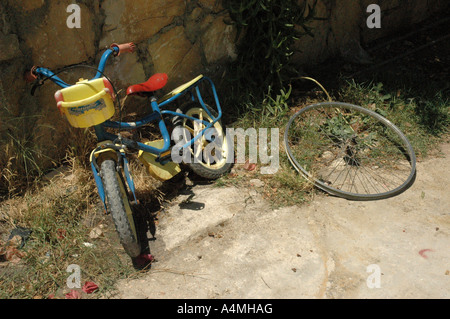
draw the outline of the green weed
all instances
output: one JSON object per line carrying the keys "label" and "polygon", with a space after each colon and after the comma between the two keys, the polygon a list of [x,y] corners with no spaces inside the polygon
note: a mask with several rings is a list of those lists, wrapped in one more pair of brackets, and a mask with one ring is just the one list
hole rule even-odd
{"label": "green weed", "polygon": [[407,136],[418,156],[426,156],[431,150],[435,148],[440,136],[448,132],[448,128],[450,121],[449,109],[450,103],[449,99],[444,99],[442,93],[438,93],[433,96],[422,96],[407,89],[388,89],[380,82],[358,83],[354,80],[344,82],[338,92],[339,100],[346,102],[360,105],[373,110],[387,118],[397,126]]}
{"label": "green weed", "polygon": [[236,39],[239,39],[238,54],[237,59],[229,65],[227,78],[231,81],[229,86],[232,90],[228,94],[228,101],[246,101],[253,97],[259,100],[264,96],[268,87],[272,87],[277,90],[282,89],[286,82],[293,74],[298,75],[291,63],[291,58],[294,52],[294,45],[296,40],[305,35],[313,36],[312,30],[308,25],[312,20],[317,19],[315,9],[317,1],[313,1],[311,5],[306,0],[300,4],[297,0],[253,0],[244,2],[233,0],[224,2],[224,6],[229,12],[234,24],[238,30]]}
{"label": "green weed", "polygon": [[[3,202],[0,208],[6,218],[0,221],[0,233],[19,227],[31,230],[31,235],[21,250],[23,256],[18,262],[3,262],[0,266],[0,298],[28,299],[35,298],[47,298],[51,295],[62,299],[70,290],[67,286],[67,279],[71,273],[67,272],[68,265],[80,265],[82,285],[87,281],[92,281],[99,286],[98,292],[90,298],[113,294],[116,280],[136,272],[119,243],[113,225],[108,216],[104,215],[103,210],[98,204],[98,198],[90,172],[86,171],[76,164],[75,168],[64,177],[56,179],[45,186],[41,186],[35,191],[29,191],[23,196]],[[103,229],[102,236],[95,238],[90,237],[91,230],[101,225]]]}

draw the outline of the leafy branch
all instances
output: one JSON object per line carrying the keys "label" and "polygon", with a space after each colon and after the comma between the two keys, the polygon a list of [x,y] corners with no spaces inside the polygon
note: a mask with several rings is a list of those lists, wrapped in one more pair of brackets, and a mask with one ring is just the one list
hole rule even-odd
{"label": "leafy branch", "polygon": [[317,20],[315,11],[317,0],[310,4],[306,0],[300,4],[298,0],[249,0],[245,1],[231,0],[225,0],[222,5],[229,11],[237,30],[237,38],[239,42],[237,59],[230,64],[227,76],[233,89],[229,96],[232,100],[236,100],[249,97],[260,99],[264,97],[268,87],[272,87],[276,91],[283,88],[285,82],[292,74],[295,69],[291,67],[291,58],[295,51],[294,45],[297,40],[306,35],[313,36],[312,30],[307,24],[313,20]]}

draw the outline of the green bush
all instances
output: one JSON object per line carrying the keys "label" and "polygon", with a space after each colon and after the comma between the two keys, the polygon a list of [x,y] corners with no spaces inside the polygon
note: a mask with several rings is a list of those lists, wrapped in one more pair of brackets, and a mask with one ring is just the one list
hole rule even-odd
{"label": "green bush", "polygon": [[[237,35],[239,42],[237,59],[229,67],[227,77],[230,81],[231,91],[228,95],[231,100],[238,101],[240,106],[253,99],[260,101],[265,97],[268,88],[272,87],[273,91],[277,92],[286,86],[285,80],[297,75],[291,64],[291,58],[294,52],[294,42],[304,35],[313,36],[311,28],[306,25],[315,18],[316,0],[310,5],[307,0],[300,4],[298,0],[250,0],[244,1],[230,0],[224,2],[224,6],[229,12],[238,30]],[[234,105],[237,103],[228,103]]]}

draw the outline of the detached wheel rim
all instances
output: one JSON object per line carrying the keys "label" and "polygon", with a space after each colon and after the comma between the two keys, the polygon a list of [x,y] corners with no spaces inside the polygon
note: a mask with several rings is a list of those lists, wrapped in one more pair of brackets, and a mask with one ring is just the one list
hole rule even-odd
{"label": "detached wheel rim", "polygon": [[386,198],[400,194],[411,186],[416,176],[416,160],[413,148],[404,134],[391,122],[379,114],[360,106],[338,102],[325,102],[307,106],[292,116],[286,128],[284,139],[286,152],[295,169],[321,189],[333,195],[354,200],[372,200]]}

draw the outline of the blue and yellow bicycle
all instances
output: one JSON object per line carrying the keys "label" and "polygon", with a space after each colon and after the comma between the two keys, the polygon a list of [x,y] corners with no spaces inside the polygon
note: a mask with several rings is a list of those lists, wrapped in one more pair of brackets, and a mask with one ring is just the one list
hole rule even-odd
{"label": "blue and yellow bicycle", "polygon": [[[222,111],[214,83],[207,77],[201,75],[158,99],[155,95],[167,84],[168,76],[163,73],[153,75],[145,82],[127,87],[127,96],[139,95],[149,98],[152,112],[136,122],[123,122],[110,120],[116,112],[116,105],[121,110],[120,100],[112,81],[103,73],[108,60],[112,56],[134,52],[137,47],[132,43],[118,45],[114,44],[103,53],[97,68],[86,65],[70,66],[54,72],[42,67],[33,67],[27,78],[35,82],[32,92],[49,79],[62,88],[55,93],[56,102],[59,110],[73,127],[82,128],[93,127],[98,141],[97,146],[90,155],[90,163],[100,198],[107,212],[111,214],[122,245],[129,256],[135,258],[141,254],[141,247],[136,226],[136,216],[133,208],[137,201],[133,179],[131,174],[127,154],[137,151],[139,158],[146,166],[151,175],[161,180],[168,180],[181,172],[183,165],[187,166],[199,176],[209,179],[215,179],[229,172],[234,162],[234,158],[221,124]],[[140,128],[150,123],[157,123],[162,139],[144,143],[123,137],[120,131]],[[74,85],[67,84],[57,74],[77,67],[91,68],[97,72],[92,80],[81,79]],[[201,91],[206,85],[209,89],[210,100],[215,104],[215,108],[206,103]],[[186,101],[174,111],[167,108],[175,102]],[[118,134],[110,133],[111,129]]]}

